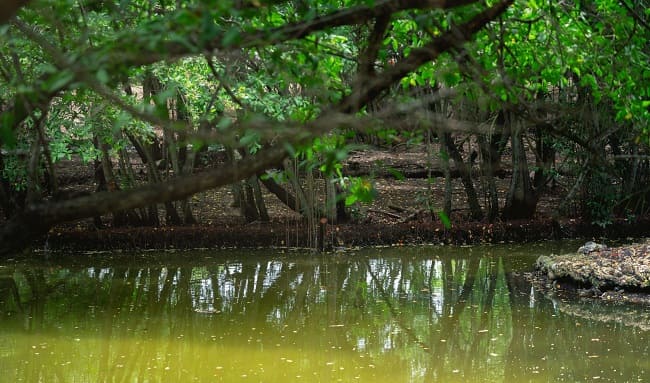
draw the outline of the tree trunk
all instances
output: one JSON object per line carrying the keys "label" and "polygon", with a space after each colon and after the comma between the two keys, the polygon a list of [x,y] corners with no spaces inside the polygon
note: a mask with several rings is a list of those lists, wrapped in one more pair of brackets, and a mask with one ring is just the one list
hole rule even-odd
{"label": "tree trunk", "polygon": [[27,195],[26,200],[27,204],[34,204],[42,198],[41,193],[40,185],[39,168],[41,152],[40,147],[40,141],[35,137],[30,146],[30,154],[27,173]]}
{"label": "tree trunk", "polygon": [[[163,87],[159,79],[153,73],[147,72],[143,86],[144,95],[155,102],[154,104],[159,113],[169,116],[169,111],[166,100],[162,102],[157,101],[154,97],[162,92]],[[167,150],[163,150],[163,161],[166,157],[177,175],[178,163],[176,154],[175,143],[173,137],[169,131],[165,129],[164,134],[164,145]],[[165,221],[167,225],[181,225],[182,221],[172,201],[164,201],[165,214]],[[161,182],[162,178],[160,174],[156,172],[156,182]],[[153,170],[154,166],[149,168]]]}
{"label": "tree trunk", "polygon": [[173,201],[165,201],[164,204],[166,214],[165,218],[167,219],[165,221],[167,225],[177,226],[182,224],[183,221],[181,219],[176,208],[172,202]]}
{"label": "tree trunk", "polygon": [[337,195],[334,181],[333,177],[325,177],[325,194],[326,192],[325,201],[325,212],[324,216],[327,218],[328,222],[332,224],[336,223],[337,215],[336,209]]}
{"label": "tree trunk", "polygon": [[255,203],[258,213],[260,221],[266,222],[270,221],[270,219],[263,197],[261,189],[259,184],[258,177],[255,175],[249,178],[248,182],[251,186],[253,191]]}
{"label": "tree trunk", "polygon": [[337,183],[335,184],[336,198],[336,218],[337,216],[336,222],[339,223],[346,222],[350,220],[350,215],[345,203],[345,199],[337,197],[343,194],[343,191],[340,185]]}
{"label": "tree trunk", "polygon": [[291,185],[293,188],[299,204],[301,214],[306,218],[308,218],[312,207],[308,204],[307,196],[305,191],[300,183],[298,172],[298,167],[296,159],[292,160],[288,159],[283,162],[283,168]]}
{"label": "tree trunk", "polygon": [[506,199],[505,205],[502,214],[503,219],[507,220],[512,219],[522,219],[531,218],[535,213],[538,197],[532,188],[528,168],[522,134],[522,128],[519,122],[512,132],[511,142],[512,150],[512,161],[513,171],[511,183]]}
{"label": "tree trunk", "polygon": [[23,191],[16,190],[9,181],[2,176],[4,169],[4,158],[2,153],[0,150],[0,208],[2,208],[5,218],[10,219],[15,214],[24,209],[26,193]]}
{"label": "tree trunk", "polygon": [[241,186],[242,194],[240,210],[241,208],[241,214],[245,219],[246,222],[249,223],[259,220],[259,213],[256,206],[255,201],[254,193],[251,184],[245,181],[241,181]]}
{"label": "tree trunk", "polygon": [[231,189],[233,197],[233,201],[231,205],[231,207],[236,208],[241,208],[242,206],[243,194],[242,187],[240,182],[236,182],[231,185]]}
{"label": "tree trunk", "polygon": [[[125,132],[131,143],[136,149],[136,151],[140,157],[143,164],[147,164],[147,179],[150,184],[154,184],[158,182],[159,175],[151,151],[152,145],[143,144],[138,138],[128,132]],[[158,208],[155,204],[146,207],[146,220],[143,219],[144,223],[150,226],[156,227],[160,226],[160,219],[158,213]]]}
{"label": "tree trunk", "polygon": [[122,211],[166,201],[178,200],[203,191],[217,187],[231,184],[241,179],[258,173],[266,169],[278,166],[287,154],[283,146],[268,148],[254,157],[246,158],[240,161],[228,163],[218,168],[198,174],[185,176],[159,184],[149,184],[133,190],[95,193],[89,196],[80,197],[64,201],[50,201],[46,203],[28,207],[25,211],[13,217],[3,225],[0,231],[0,256],[10,254],[19,249],[23,249],[34,242],[35,238],[42,236],[55,224],[117,211]]}
{"label": "tree trunk", "polygon": [[[192,225],[197,223],[197,221],[194,217],[191,207],[190,198],[182,199],[181,206],[182,210],[185,224]],[[196,152],[192,149],[187,155],[184,161],[182,169],[182,174],[191,174],[193,170],[196,156]]]}
{"label": "tree trunk", "polygon": [[[126,186],[127,189],[131,189],[137,187],[137,185],[131,164],[131,160],[125,149],[120,149],[119,154],[119,165],[120,163],[119,171],[122,177],[122,181]],[[146,217],[146,212],[141,210],[139,214],[136,208],[125,212],[127,216],[128,225],[141,226],[145,223],[143,217]]]}
{"label": "tree trunk", "polygon": [[47,139],[46,134],[43,127],[43,122],[47,115],[43,115],[36,123],[37,137],[42,149],[42,153],[45,161],[47,176],[46,180],[50,195],[56,195],[58,192],[58,178],[56,173],[56,169],[52,160],[51,152],[49,147],[49,143]]}
{"label": "tree trunk", "polygon": [[454,163],[460,173],[462,182],[466,193],[472,219],[477,220],[483,219],[483,212],[478,201],[477,193],[474,187],[471,175],[471,168],[464,162],[462,157],[452,138],[450,133],[444,133],[445,137],[445,142],[450,156],[454,161]]}
{"label": "tree trunk", "polygon": [[[98,146],[101,153],[101,163],[102,173],[105,179],[106,189],[109,192],[115,192],[121,190],[119,186],[115,180],[107,145],[97,139]],[[125,211],[117,211],[113,213],[113,226],[123,226],[128,224],[127,216]]]}
{"label": "tree trunk", "polygon": [[553,177],[551,170],[555,161],[555,150],[550,143],[546,139],[544,135],[543,128],[538,126],[539,127],[535,127],[535,143],[536,165],[533,182],[536,193],[540,193],[543,188],[547,185],[549,178]]}
{"label": "tree trunk", "polygon": [[[180,132],[175,135],[165,131],[165,135],[168,146],[171,163],[176,176],[192,172],[194,159],[194,151],[188,155],[187,144],[185,141],[186,132]],[[180,121],[191,122],[180,90],[176,92],[176,97],[173,103],[173,114],[176,120]],[[183,215],[183,222],[186,224],[195,224],[196,221],[193,216],[189,199],[184,199],[180,202]]]}
{"label": "tree trunk", "polygon": [[[128,188],[134,188],[138,186],[138,183],[136,179],[135,173],[132,166],[130,156],[126,149],[122,148],[119,152],[119,156],[120,170],[127,183]],[[146,225],[147,223],[146,217],[149,215],[145,208],[139,208],[135,209],[128,213],[129,215],[133,215],[137,222],[138,225]],[[132,218],[130,221],[134,221]]]}
{"label": "tree trunk", "polygon": [[[5,182],[4,178],[0,177],[0,207],[5,218],[9,219],[13,213],[13,205],[10,201],[10,191],[7,187],[7,183]],[[0,173],[4,167],[2,163],[1,154],[0,157]]]}
{"label": "tree trunk", "polygon": [[440,141],[441,145],[440,152],[440,156],[443,169],[445,184],[443,202],[443,212],[448,218],[451,217],[452,205],[452,194],[453,190],[451,180],[451,176],[449,160],[449,155],[447,151],[447,135],[439,132]]}
{"label": "tree trunk", "polygon": [[481,159],[482,181],[487,188],[486,204],[488,220],[490,222],[494,222],[498,216],[499,212],[499,204],[493,165],[494,163],[493,155],[495,154],[491,147],[493,147],[492,142],[493,137],[490,135],[490,139],[486,140],[486,136],[480,135],[478,137],[479,149],[481,153],[482,161]]}

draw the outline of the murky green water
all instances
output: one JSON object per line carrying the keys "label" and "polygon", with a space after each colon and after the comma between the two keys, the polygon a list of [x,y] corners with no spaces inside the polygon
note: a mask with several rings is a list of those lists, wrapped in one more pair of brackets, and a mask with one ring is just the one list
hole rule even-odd
{"label": "murky green water", "polygon": [[[529,270],[538,255],[574,249],[576,244],[561,243],[516,247],[500,246],[464,248],[434,247],[366,250],[342,255],[283,254],[278,251],[212,252],[134,256],[78,256],[44,262],[0,263],[0,382],[479,382],[575,382],[598,381],[637,382],[650,380],[649,332],[637,326],[592,320],[562,311],[563,302],[542,297],[519,274]],[[638,308],[611,308],[613,310],[649,310]],[[581,308],[589,312],[589,303],[583,303]]]}

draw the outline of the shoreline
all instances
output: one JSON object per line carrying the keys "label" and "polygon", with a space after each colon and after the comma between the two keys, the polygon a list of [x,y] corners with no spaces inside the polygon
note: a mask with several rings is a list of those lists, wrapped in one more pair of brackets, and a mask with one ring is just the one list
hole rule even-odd
{"label": "shoreline", "polygon": [[[427,222],[417,221],[391,224],[369,223],[350,223],[324,226],[324,250],[375,246],[433,244],[458,245],[537,242],[545,240],[605,238],[611,240],[646,237],[650,236],[650,216],[633,222],[623,221],[616,222],[604,229],[598,226],[571,219],[559,220],[549,219],[501,222],[492,224],[477,222],[461,222],[447,229],[439,222]],[[261,223],[155,227],[133,227],[92,230],[70,227],[59,227],[52,230],[40,242],[33,245],[32,249],[45,249],[49,251],[78,251],[145,250],[227,248],[305,248],[320,249],[319,229],[308,231],[303,221],[273,221]]]}

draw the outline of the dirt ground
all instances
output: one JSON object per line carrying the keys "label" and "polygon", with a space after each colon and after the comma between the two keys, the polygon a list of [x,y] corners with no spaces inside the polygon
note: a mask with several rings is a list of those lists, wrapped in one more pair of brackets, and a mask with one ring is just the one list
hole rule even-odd
{"label": "dirt ground", "polygon": [[[370,245],[398,245],[408,243],[445,243],[464,244],[486,242],[520,242],[581,236],[586,238],[622,236],[643,235],[649,226],[641,223],[619,222],[605,231],[574,218],[557,218],[555,211],[566,196],[572,184],[570,179],[559,179],[555,187],[545,191],[540,198],[536,215],[532,220],[487,223],[470,221],[463,187],[459,178],[453,178],[452,228],[445,228],[429,211],[441,211],[444,192],[444,178],[425,177],[430,174],[435,176],[438,166],[422,147],[388,151],[368,150],[352,153],[344,167],[348,174],[365,174],[371,178],[378,195],[371,204],[354,206],[351,210],[352,222],[336,225],[320,225],[315,222],[306,222],[263,188],[264,198],[271,220],[267,222],[246,223],[233,203],[231,187],[220,188],[196,195],[191,200],[195,217],[200,224],[194,226],[147,228],[108,228],[96,230],[91,219],[58,226],[51,231],[44,243],[36,245],[45,249],[103,250],[112,249],[250,247],[320,247],[331,249]],[[91,165],[73,161],[64,161],[57,165],[63,188],[69,191],[94,191],[94,186]],[[509,177],[497,178],[497,185],[502,207],[509,185]],[[478,180],[475,185],[483,204],[485,195]],[[395,169],[407,178],[395,179]]]}

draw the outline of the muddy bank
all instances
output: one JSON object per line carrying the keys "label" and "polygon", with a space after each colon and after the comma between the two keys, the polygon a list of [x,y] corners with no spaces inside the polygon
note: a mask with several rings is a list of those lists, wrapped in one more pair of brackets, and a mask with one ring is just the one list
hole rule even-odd
{"label": "muddy bank", "polygon": [[539,257],[536,263],[537,274],[533,278],[534,285],[539,289],[553,295],[559,293],[577,296],[582,298],[603,300],[613,302],[624,302],[644,304],[650,304],[650,243],[642,243],[610,248],[590,243],[575,253],[559,255],[543,256]]}
{"label": "muddy bank", "polygon": [[84,228],[65,227],[53,229],[41,243],[35,244],[34,248],[57,251],[122,250],[163,249],[285,247],[306,247],[319,248],[323,242],[325,249],[349,248],[366,246],[420,244],[426,243],[458,245],[488,243],[522,243],[555,239],[578,238],[596,238],[605,236],[609,239],[650,236],[650,218],[632,223],[621,222],[604,231],[600,228],[573,220],[560,221],[547,219],[541,220],[504,222],[489,224],[477,222],[455,222],[448,230],[440,222],[416,221],[389,224],[383,223],[354,223],[338,225],[326,225],[323,229],[324,236],[321,240],[321,229],[308,230],[305,223],[300,221],[273,221],[269,223],[237,224],[221,224],[175,227],[148,228],[117,228],[101,230],[91,230]]}
{"label": "muddy bank", "polygon": [[540,257],[537,261],[536,267],[551,280],[568,280],[573,281],[580,285],[588,286],[602,290],[610,290],[616,288],[620,288],[637,291],[650,291],[650,244],[635,244],[614,248],[610,248],[584,253],[547,256]]}

